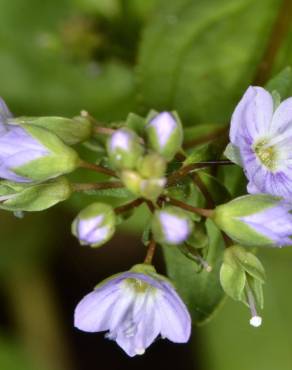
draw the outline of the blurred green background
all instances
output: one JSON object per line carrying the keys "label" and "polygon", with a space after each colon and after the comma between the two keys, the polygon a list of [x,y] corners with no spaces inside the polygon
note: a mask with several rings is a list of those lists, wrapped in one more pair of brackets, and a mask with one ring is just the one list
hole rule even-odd
{"label": "blurred green background", "polygon": [[[177,109],[186,126],[207,125],[211,127],[227,123],[236,103],[248,85],[254,82],[264,84],[268,78],[292,62],[291,1],[272,0],[9,0],[0,0],[0,93],[15,115],[76,115],[84,108],[102,122],[123,121],[130,111],[145,114],[150,109]],[[151,368],[218,370],[292,370],[292,299],[290,295],[290,282],[292,278],[292,250],[261,250],[259,255],[265,266],[268,276],[265,293],[264,325],[256,330],[248,325],[249,314],[246,308],[228,300],[215,318],[207,325],[193,330],[193,340],[189,346],[177,346],[161,341],[155,343],[144,357],[129,361],[113,343],[104,340],[102,334],[92,335],[78,332],[72,328],[73,310],[79,299],[101,279],[141,261],[144,251],[138,235],[142,228],[143,213],[128,222],[110,244],[99,250],[88,250],[78,244],[69,234],[71,220],[79,208],[92,200],[87,195],[40,214],[26,215],[22,220],[4,212],[0,213],[1,248],[0,253],[0,370],[84,370],[104,368],[113,369]],[[163,273],[165,267],[159,255],[156,261]]]}

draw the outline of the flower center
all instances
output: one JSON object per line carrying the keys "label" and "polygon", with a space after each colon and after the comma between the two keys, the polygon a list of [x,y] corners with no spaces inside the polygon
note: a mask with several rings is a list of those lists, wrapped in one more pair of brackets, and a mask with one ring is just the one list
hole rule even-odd
{"label": "flower center", "polygon": [[152,287],[147,283],[139,279],[133,278],[128,278],[127,281],[135,291],[137,293],[144,293]]}
{"label": "flower center", "polygon": [[267,139],[262,139],[255,144],[253,149],[255,153],[260,160],[262,164],[268,168],[270,170],[274,170],[276,166],[277,158],[277,154],[275,146],[269,144]]}

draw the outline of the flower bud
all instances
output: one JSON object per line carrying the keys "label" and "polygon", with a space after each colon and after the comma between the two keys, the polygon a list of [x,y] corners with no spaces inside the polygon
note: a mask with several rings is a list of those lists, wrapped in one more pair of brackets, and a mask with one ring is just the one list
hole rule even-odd
{"label": "flower bud", "polygon": [[184,243],[188,239],[192,232],[193,228],[193,224],[191,219],[188,213],[176,207],[168,206],[160,210],[156,210],[153,217],[152,222],[152,231],[155,241],[161,244],[177,245]]}
{"label": "flower bud", "polygon": [[157,178],[153,179],[143,179],[140,185],[140,195],[145,198],[149,200],[156,201],[163,191],[167,181],[166,178]]}
{"label": "flower bud", "polygon": [[8,124],[6,124],[3,132],[0,133],[0,177],[15,182],[35,182],[44,181],[71,172],[77,168],[80,160],[76,152],[72,149],[64,144],[58,137],[46,130],[41,128],[28,125],[24,127]]}
{"label": "flower bud", "polygon": [[139,159],[142,155],[144,150],[136,133],[126,128],[122,128],[115,131],[110,137],[107,144],[107,150],[110,162],[117,169],[134,169]]}
{"label": "flower bud", "polygon": [[59,178],[39,184],[33,185],[22,183],[17,183],[6,181],[0,181],[0,209],[16,212],[23,211],[39,211],[44,210],[53,206],[56,204],[69,198],[72,192],[71,186],[68,180],[64,177],[59,177]]}
{"label": "flower bud", "polygon": [[150,148],[160,154],[168,161],[172,160],[176,153],[178,152],[182,145],[183,139],[183,131],[181,123],[178,117],[172,113],[166,112],[162,112],[157,115],[153,118],[150,121],[146,126],[146,131]]}
{"label": "flower bud", "polygon": [[83,117],[75,117],[71,119],[62,117],[18,117],[11,120],[11,124],[18,124],[23,126],[30,125],[43,128],[53,133],[61,139],[65,144],[70,145],[74,145],[81,142],[85,141],[91,137],[92,131],[92,125],[91,121]]}
{"label": "flower bud", "polygon": [[160,178],[164,176],[166,169],[166,162],[164,158],[158,154],[156,153],[150,153],[141,158],[137,166],[137,168],[139,172],[143,178]]}
{"label": "flower bud", "polygon": [[128,170],[123,170],[120,175],[122,181],[128,190],[134,194],[150,200],[155,201],[159,196],[162,192],[166,183],[166,178],[148,179],[143,179],[137,172]]}
{"label": "flower bud", "polygon": [[129,170],[123,170],[120,175],[120,177],[126,188],[134,194],[139,196],[140,194],[140,192],[141,184],[143,180],[139,174],[137,172]]}
{"label": "flower bud", "polygon": [[241,244],[249,246],[279,246],[277,247],[292,245],[292,214],[291,216],[292,204],[280,198],[262,194],[258,195],[248,195],[237,198],[228,203],[218,206],[215,211],[212,217],[214,222],[228,235],[234,240]]}
{"label": "flower bud", "polygon": [[82,245],[89,245],[92,247],[98,247],[102,245],[108,241],[113,235],[115,231],[115,215],[114,211],[112,207],[106,204],[102,203],[93,203],[81,211],[77,216],[73,222],[72,227],[72,232],[79,240]]}

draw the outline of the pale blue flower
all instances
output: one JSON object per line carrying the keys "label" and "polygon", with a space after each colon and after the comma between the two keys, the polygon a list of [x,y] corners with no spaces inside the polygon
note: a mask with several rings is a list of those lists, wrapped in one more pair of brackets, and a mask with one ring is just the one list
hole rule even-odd
{"label": "pale blue flower", "polygon": [[85,296],[77,306],[75,312],[74,326],[82,330],[88,332],[96,332],[107,331],[106,337],[116,341],[119,346],[130,356],[141,355],[152,343],[158,335],[171,341],[177,343],[182,343],[187,342],[190,336],[191,328],[191,319],[186,307],[170,283],[164,278],[159,278],[159,275],[151,276],[147,274],[132,272],[131,271],[122,273],[103,282],[92,292]]}
{"label": "pale blue flower", "polygon": [[292,199],[292,98],[285,99],[277,108],[274,103],[272,95],[263,88],[250,86],[237,106],[232,116],[230,134],[230,139],[234,152],[244,169],[246,175],[249,181],[248,188],[248,193],[265,193],[277,196],[281,196],[288,199]]}

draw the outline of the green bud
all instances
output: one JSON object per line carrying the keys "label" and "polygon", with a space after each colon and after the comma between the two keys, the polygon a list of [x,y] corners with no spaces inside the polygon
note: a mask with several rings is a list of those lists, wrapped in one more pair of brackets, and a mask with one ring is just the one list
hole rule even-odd
{"label": "green bud", "polygon": [[142,177],[147,179],[150,178],[160,178],[164,176],[166,169],[166,162],[164,158],[158,154],[156,153],[150,153],[141,158],[137,165],[137,168]]}
{"label": "green bud", "polygon": [[121,180],[124,184],[126,188],[134,194],[136,195],[140,195],[141,184],[143,180],[139,174],[137,172],[129,170],[123,170],[120,175]]}
{"label": "green bud", "polygon": [[145,179],[141,181],[140,186],[140,195],[145,198],[149,200],[156,201],[163,191],[166,184],[166,179],[164,178],[157,178],[153,179]]}
{"label": "green bud", "polygon": [[21,183],[16,183],[8,181],[0,181],[0,209],[2,209],[16,212],[21,211],[40,211],[51,207],[58,203],[63,201],[69,198],[72,192],[71,186],[68,180],[64,177],[59,177],[59,178],[46,182],[40,184],[32,185]]}
{"label": "green bud", "polygon": [[72,227],[72,231],[73,235],[77,237],[82,245],[89,245],[93,247],[98,247],[102,245],[108,241],[113,235],[115,231],[115,227],[116,221],[115,213],[112,207],[106,204],[102,203],[93,203],[81,211],[77,216],[73,222]]}
{"label": "green bud", "polygon": [[175,207],[168,206],[160,210],[156,210],[153,217],[151,227],[154,239],[161,244],[178,245],[184,243],[188,239],[192,232],[193,228],[193,224],[191,219],[188,213],[179,208]]}
{"label": "green bud", "polygon": [[135,132],[126,128],[122,128],[117,130],[112,134],[108,140],[107,145],[107,150],[110,162],[116,169],[135,169],[138,159],[143,155],[144,149],[141,144],[141,140]]}
{"label": "green bud", "polygon": [[92,125],[91,121],[83,117],[75,117],[71,119],[62,117],[18,117],[11,120],[11,124],[18,124],[24,127],[27,125],[30,125],[43,128],[51,132],[61,139],[65,144],[70,145],[74,145],[87,140],[91,137],[92,133]]}
{"label": "green bud", "polygon": [[181,123],[178,117],[175,113],[163,112],[151,117],[145,128],[148,140],[148,144],[150,148],[164,157],[167,161],[171,161],[175,155],[180,149],[182,145],[183,139],[183,131]]}

